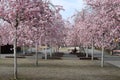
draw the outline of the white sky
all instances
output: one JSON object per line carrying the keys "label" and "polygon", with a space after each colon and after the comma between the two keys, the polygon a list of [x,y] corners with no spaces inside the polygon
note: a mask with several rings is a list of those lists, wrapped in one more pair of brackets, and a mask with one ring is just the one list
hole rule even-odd
{"label": "white sky", "polygon": [[83,9],[85,5],[84,4],[83,0],[51,0],[52,3],[58,5],[60,5],[64,7],[65,11],[61,11],[61,13],[64,19],[66,19],[74,14],[77,9],[78,11],[82,10],[82,7]]}

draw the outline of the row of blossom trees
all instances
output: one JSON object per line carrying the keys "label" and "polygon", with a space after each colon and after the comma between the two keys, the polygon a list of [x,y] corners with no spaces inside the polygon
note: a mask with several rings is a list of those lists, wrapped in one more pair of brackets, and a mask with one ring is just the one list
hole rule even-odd
{"label": "row of blossom trees", "polygon": [[[88,47],[92,46],[92,61],[93,59],[94,47],[100,48],[102,49],[101,66],[102,67],[103,67],[104,59],[104,54],[103,56],[104,49],[108,49],[111,50],[115,48],[116,46],[116,41],[119,42],[120,42],[120,0],[85,0],[86,2],[86,6],[82,11],[78,12],[76,12],[74,19],[74,28],[73,26],[71,35],[68,35],[68,37],[71,36],[72,38],[70,40],[71,45],[76,46],[82,46],[87,48]],[[87,57],[88,57],[87,53],[86,56]]]}
{"label": "row of blossom trees", "polygon": [[62,38],[64,35],[63,36],[64,23],[62,18],[59,12],[59,11],[63,9],[62,6],[54,5],[50,2],[47,0],[0,0],[0,18],[1,22],[0,31],[1,40],[2,38],[1,44],[5,45],[8,44],[13,44],[14,46],[14,79],[17,79],[17,62],[16,47],[19,46],[35,46],[36,48],[36,65],[38,65],[38,45],[42,45],[42,44],[46,45],[50,45],[51,47],[55,45],[61,45],[63,42]]}

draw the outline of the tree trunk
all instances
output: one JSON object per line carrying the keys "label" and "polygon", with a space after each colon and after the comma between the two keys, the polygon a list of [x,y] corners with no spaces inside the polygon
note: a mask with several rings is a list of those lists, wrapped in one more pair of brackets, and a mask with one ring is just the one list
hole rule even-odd
{"label": "tree trunk", "polygon": [[53,49],[53,53],[55,53],[55,46]]}
{"label": "tree trunk", "polygon": [[32,45],[29,45],[29,53],[32,53]]}
{"label": "tree trunk", "polygon": [[50,40],[50,57],[52,57],[52,42]]}
{"label": "tree trunk", "polygon": [[81,53],[82,53],[81,46],[80,44],[78,52]]}
{"label": "tree trunk", "polygon": [[16,28],[14,36],[14,79],[17,79],[17,56],[16,52],[17,42],[17,28]]}
{"label": "tree trunk", "polygon": [[0,46],[0,59],[1,57],[1,44]]}
{"label": "tree trunk", "polygon": [[110,54],[111,55],[113,55],[113,51],[111,49]]}
{"label": "tree trunk", "polygon": [[104,46],[102,46],[102,50],[101,61],[101,67],[104,67]]}
{"label": "tree trunk", "polygon": [[38,44],[36,42],[36,66],[38,66]]}
{"label": "tree trunk", "polygon": [[32,45],[30,45],[30,53],[32,53]]}
{"label": "tree trunk", "polygon": [[88,45],[86,48],[86,58],[88,58]]}
{"label": "tree trunk", "polygon": [[92,51],[91,56],[91,60],[94,60],[94,45],[92,41]]}
{"label": "tree trunk", "polygon": [[54,52],[57,52],[57,48],[55,46]]}
{"label": "tree trunk", "polygon": [[52,51],[53,54],[54,52],[54,48],[53,46],[51,51]]}
{"label": "tree trunk", "polygon": [[60,47],[58,45],[57,50],[58,53],[60,48]]}
{"label": "tree trunk", "polygon": [[23,43],[23,54],[25,54],[25,45]]}
{"label": "tree trunk", "polygon": [[45,47],[45,60],[47,60],[47,49]]}
{"label": "tree trunk", "polygon": [[50,57],[52,57],[52,46],[50,49]]}

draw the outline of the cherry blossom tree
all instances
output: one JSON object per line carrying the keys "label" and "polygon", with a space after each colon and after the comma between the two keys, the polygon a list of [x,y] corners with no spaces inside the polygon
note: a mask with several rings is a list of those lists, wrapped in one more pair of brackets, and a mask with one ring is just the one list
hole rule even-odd
{"label": "cherry blossom tree", "polygon": [[64,46],[75,46],[76,45],[74,39],[76,39],[72,37],[74,37],[73,25],[69,22],[71,21],[66,20],[68,21],[65,21],[65,25],[63,26],[65,26],[64,33]]}
{"label": "cherry blossom tree", "polygon": [[[118,0],[113,0],[115,1],[111,0],[107,0],[101,1],[103,0],[97,0],[91,1],[93,0],[86,0],[88,5],[91,7],[92,7],[93,11],[95,11],[94,13],[96,14],[95,18],[97,25],[98,26],[100,27],[98,36],[100,37],[96,39],[97,40],[99,39],[100,40],[99,38],[101,38],[101,41],[99,41],[100,43],[99,45],[97,41],[96,43],[96,45],[100,46],[101,44],[102,48],[102,56],[101,61],[102,59],[101,64],[102,68],[103,67],[104,59],[103,61],[103,56],[104,48],[113,49],[110,47],[115,47],[111,44],[113,41],[113,34],[110,33],[115,29],[117,29],[118,31],[115,32],[119,33],[119,32],[118,28],[116,27],[120,26],[119,24],[120,20],[119,14],[120,16],[119,10],[120,12],[120,1]],[[119,34],[115,34],[117,35],[115,37],[119,38]]]}
{"label": "cherry blossom tree", "polygon": [[42,23],[45,22],[51,22],[52,18],[51,16],[52,14],[50,13],[54,13],[49,9],[49,3],[48,1],[36,0],[1,0],[0,3],[0,18],[10,24],[13,29],[14,35],[14,78],[17,79],[17,59],[16,54],[17,38],[17,32],[20,25],[25,24],[34,23],[33,26],[36,27],[40,27],[39,22],[41,23],[42,21]]}
{"label": "cherry blossom tree", "polygon": [[[91,45],[97,47],[102,48],[101,67],[103,67],[104,61],[104,48],[107,49],[113,50],[112,49],[116,46],[113,43],[116,38],[119,39],[120,35],[118,34],[120,33],[119,29],[120,23],[119,25],[120,20],[120,16],[119,18],[120,12],[119,14],[120,8],[120,1],[118,0],[103,0],[105,1],[99,0],[86,0],[87,4],[87,13],[86,11],[83,15],[83,11],[77,13],[79,14],[75,15],[77,16],[75,19],[75,28],[73,30],[75,29],[74,33],[78,33],[78,40],[80,40],[79,42],[83,44],[84,45]],[[93,50],[92,48],[92,52],[93,53]],[[80,29],[83,28],[83,30]],[[81,34],[85,33],[84,34],[84,35]],[[77,43],[77,44],[81,45],[78,43]],[[94,55],[92,54],[92,56]]]}

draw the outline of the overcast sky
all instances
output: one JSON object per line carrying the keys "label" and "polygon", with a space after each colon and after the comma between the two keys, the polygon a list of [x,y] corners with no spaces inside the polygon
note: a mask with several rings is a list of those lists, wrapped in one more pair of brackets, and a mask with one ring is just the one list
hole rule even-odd
{"label": "overcast sky", "polygon": [[66,19],[74,14],[77,9],[78,11],[82,10],[83,7],[84,9],[84,4],[83,0],[51,0],[53,4],[60,5],[62,5],[64,7],[65,11],[61,11],[61,13],[64,19]]}

